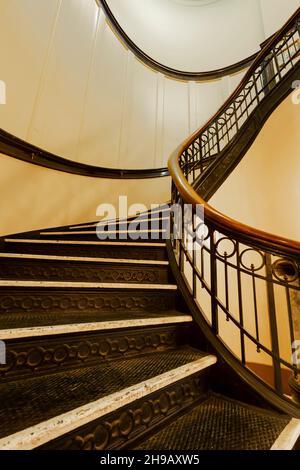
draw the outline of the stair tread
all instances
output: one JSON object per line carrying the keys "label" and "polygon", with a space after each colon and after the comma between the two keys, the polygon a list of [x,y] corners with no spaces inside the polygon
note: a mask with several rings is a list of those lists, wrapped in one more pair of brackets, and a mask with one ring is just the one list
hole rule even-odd
{"label": "stair tread", "polygon": [[177,284],[161,284],[139,283],[130,283],[122,282],[123,283],[96,282],[68,281],[24,280],[12,280],[0,279],[0,288],[10,287],[11,288],[38,288],[77,289],[110,289],[117,290],[115,289],[142,290],[164,290],[177,291]]}
{"label": "stair tread", "polygon": [[[160,222],[169,220],[169,214],[165,217],[158,217],[157,218],[155,214],[153,217],[149,216],[150,217],[135,217],[131,219],[116,220],[100,221],[95,223],[87,224],[83,226],[76,226],[68,227],[70,231],[75,230],[88,230],[94,228],[105,227],[129,226],[132,222],[135,223],[140,222],[138,223]],[[44,230],[44,232],[51,233],[51,230]]]}
{"label": "stair tread", "polygon": [[51,261],[74,262],[74,264],[77,262],[81,264],[90,263],[99,265],[103,264],[106,265],[113,264],[111,265],[123,264],[133,266],[137,265],[138,266],[142,265],[151,266],[168,266],[170,261],[142,260],[143,259],[137,260],[114,258],[107,258],[87,257],[63,256],[35,254],[19,253],[10,253],[0,253],[0,259],[7,259],[17,261],[22,261],[27,260],[40,262],[41,261]]}
{"label": "stair tread", "polygon": [[[76,312],[65,312],[64,315],[59,315],[50,312],[44,313],[31,313],[29,317],[28,312],[14,313],[13,315],[9,314],[0,314],[0,329],[17,328],[24,328],[54,325],[58,325],[88,323],[92,323],[101,321],[125,321],[128,317],[128,313],[124,314],[120,313],[112,318],[111,312],[101,314],[101,318],[97,313],[87,312],[83,315]],[[186,315],[186,314],[176,310],[165,310],[167,311],[155,312],[130,312],[130,319],[161,318]]]}
{"label": "stair tread", "polygon": [[204,358],[208,354],[187,347],[172,351],[154,353],[136,358],[124,359],[69,371],[65,371],[41,377],[31,378],[19,381],[0,384],[1,397],[0,414],[1,423],[0,438],[7,436],[49,419],[67,412],[106,396],[174,369]]}
{"label": "stair tread", "polygon": [[290,417],[273,412],[268,411],[236,401],[220,395],[212,394],[208,399],[171,423],[137,446],[134,450],[261,450],[269,450],[275,441],[291,419]]}
{"label": "stair tread", "polygon": [[0,340],[6,340],[23,338],[29,338],[59,335],[89,332],[96,332],[109,331],[119,329],[129,330],[133,328],[137,328],[151,326],[162,326],[189,323],[193,322],[193,317],[189,315],[177,315],[173,316],[158,316],[150,318],[118,320],[112,321],[93,322],[87,323],[88,322],[66,324],[65,322],[60,325],[49,325],[25,327],[20,327],[8,329],[0,329]]}
{"label": "stair tread", "polygon": [[120,242],[111,242],[68,240],[46,239],[42,240],[37,238],[28,239],[22,238],[6,238],[1,249],[1,253],[12,253],[36,255],[67,256],[82,258],[82,257],[97,258],[140,260],[167,261],[166,243],[132,242],[128,243]]}
{"label": "stair tread", "polygon": [[75,245],[85,245],[106,246],[120,246],[143,247],[165,247],[166,243],[159,242],[153,241],[152,242],[146,241],[121,241],[117,240],[103,241],[100,240],[96,241],[82,241],[76,240],[54,239],[20,238],[5,238],[5,243],[33,244],[61,244],[68,245],[66,244]]}

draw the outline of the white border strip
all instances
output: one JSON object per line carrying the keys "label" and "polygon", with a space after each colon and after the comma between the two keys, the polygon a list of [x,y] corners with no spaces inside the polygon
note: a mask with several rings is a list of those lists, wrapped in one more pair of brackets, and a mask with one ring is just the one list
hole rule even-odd
{"label": "white border strip", "polygon": [[116,234],[143,234],[150,233],[148,234],[155,233],[166,233],[166,229],[148,230],[142,230],[138,229],[134,230],[113,230],[101,231],[97,229],[96,229],[92,231],[78,231],[56,232],[40,232],[40,236],[50,236],[48,235],[56,236],[60,236],[65,235],[63,236],[74,235],[82,235],[111,234],[109,235]]}
{"label": "white border strip", "polygon": [[122,242],[112,241],[108,242],[98,241],[87,241],[55,240],[48,240],[42,239],[44,240],[34,239],[14,239],[6,238],[4,241],[7,243],[14,243],[47,244],[59,244],[82,245],[87,245],[110,246],[133,246],[138,247],[136,246],[147,247],[165,247],[166,245],[165,243],[153,242],[155,243],[143,242]]}
{"label": "white border strip", "polygon": [[91,332],[95,332],[107,330],[124,329],[172,324],[189,323],[193,322],[192,316],[186,315],[180,316],[160,317],[129,320],[110,321],[106,322],[83,323],[62,325],[44,326],[0,330],[0,340],[8,340],[26,338],[49,336],[77,333]]}
{"label": "white border strip", "polygon": [[[134,222],[134,223],[141,224],[145,222],[151,222],[158,221],[169,220],[169,217],[155,218],[147,218],[147,219],[136,217],[138,218],[128,219],[118,220],[114,221],[110,220],[106,221],[100,221],[96,223],[93,223],[82,226],[77,226],[69,227],[70,231],[78,229],[82,229],[84,230],[88,228],[107,226],[115,226],[125,224],[129,225]],[[50,231],[47,233],[51,233]]]}
{"label": "white border strip", "polygon": [[42,281],[6,280],[0,280],[0,287],[30,287],[53,288],[79,288],[108,289],[134,289],[157,290],[170,290],[174,291],[177,290],[177,285],[163,284],[142,284],[134,283],[130,284],[122,283],[100,283],[78,282],[68,282],[46,281]]}
{"label": "white border strip", "polygon": [[292,450],[297,441],[300,436],[300,420],[298,419],[293,418],[289,423],[284,429],[277,439],[273,445],[270,450]]}
{"label": "white border strip", "polygon": [[105,220],[101,219],[100,220],[95,222],[92,222],[71,226],[68,227],[71,229],[83,227],[90,225],[97,225],[100,223],[116,222],[117,223],[121,222],[122,223],[128,221],[134,220],[137,218],[142,218],[147,216],[147,214],[149,218],[152,214],[153,215],[161,214],[165,212],[170,212],[170,206],[162,206],[162,207],[161,211],[159,208],[161,206],[157,206],[157,207],[153,209],[149,209],[149,211],[131,215],[128,214],[127,218],[115,219],[109,219]]}
{"label": "white border strip", "polygon": [[1,439],[0,440],[0,450],[31,450],[76,429],[107,414],[112,412],[161,389],[211,366],[217,362],[217,357],[209,355],[198,360],[172,370],[143,382],[124,389],[93,402],[87,404],[43,422]]}
{"label": "white border strip", "polygon": [[102,263],[109,263],[130,264],[153,265],[159,265],[164,266],[169,265],[169,261],[138,260],[124,259],[112,258],[78,257],[65,256],[47,255],[33,254],[11,253],[0,253],[0,258],[24,259],[43,260],[48,260],[71,261]]}

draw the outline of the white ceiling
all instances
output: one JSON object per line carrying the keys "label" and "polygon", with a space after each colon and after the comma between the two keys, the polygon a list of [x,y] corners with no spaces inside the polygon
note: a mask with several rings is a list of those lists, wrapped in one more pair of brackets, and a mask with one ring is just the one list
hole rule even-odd
{"label": "white ceiling", "polygon": [[116,18],[130,38],[146,53],[159,62],[177,69],[191,71],[203,71],[216,69],[232,64],[249,56],[259,49],[259,45],[265,38],[262,29],[258,0],[108,0],[108,4]]}
{"label": "white ceiling", "polygon": [[182,70],[200,72],[225,67],[246,58],[260,49],[260,45],[265,39],[276,31],[299,5],[300,0],[129,0],[107,0],[109,6],[122,27],[131,39],[147,54],[159,62],[171,67]]}
{"label": "white ceiling", "polygon": [[217,2],[222,0],[170,0],[176,3],[182,4],[186,6],[202,6]]}

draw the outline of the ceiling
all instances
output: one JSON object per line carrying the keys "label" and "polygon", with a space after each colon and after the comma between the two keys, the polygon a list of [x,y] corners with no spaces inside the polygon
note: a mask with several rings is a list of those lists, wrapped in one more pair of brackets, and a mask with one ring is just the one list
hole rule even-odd
{"label": "ceiling", "polygon": [[259,3],[255,0],[115,0],[107,0],[108,5],[121,26],[133,42],[148,55],[158,62],[179,70],[192,72],[207,71],[225,67],[248,57],[257,51],[261,42],[265,39]]}
{"label": "ceiling", "polygon": [[203,6],[218,2],[219,0],[170,0],[176,3],[181,4],[187,6]]}

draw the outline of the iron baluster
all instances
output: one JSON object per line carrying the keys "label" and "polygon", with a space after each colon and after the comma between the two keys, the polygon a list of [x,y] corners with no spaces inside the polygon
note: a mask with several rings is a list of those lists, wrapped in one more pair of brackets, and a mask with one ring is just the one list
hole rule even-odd
{"label": "iron baluster", "polygon": [[271,339],[271,342],[273,354],[272,360],[273,360],[274,377],[274,381],[275,389],[282,395],[282,384],[281,369],[280,358],[279,343],[277,323],[275,299],[273,281],[273,275],[271,257],[270,253],[266,253],[266,273],[267,295],[268,301],[269,319]]}
{"label": "iron baluster", "polygon": [[257,352],[260,353],[260,348],[259,343],[260,345],[259,325],[258,315],[257,300],[256,284],[255,275],[255,269],[254,264],[251,264],[252,281],[253,297],[254,306],[255,322],[256,337],[257,343]]}
{"label": "iron baluster", "polygon": [[238,242],[237,245],[237,252],[236,257],[237,275],[238,297],[238,306],[239,314],[240,332],[241,354],[241,361],[244,366],[246,362],[245,351],[245,339],[243,330],[244,324],[243,300],[242,293],[241,269],[240,268],[240,247]]}
{"label": "iron baluster", "polygon": [[212,329],[217,336],[219,331],[218,320],[218,316],[217,293],[217,276],[216,255],[215,232],[211,228],[210,235],[210,263],[211,285],[211,307]]}

